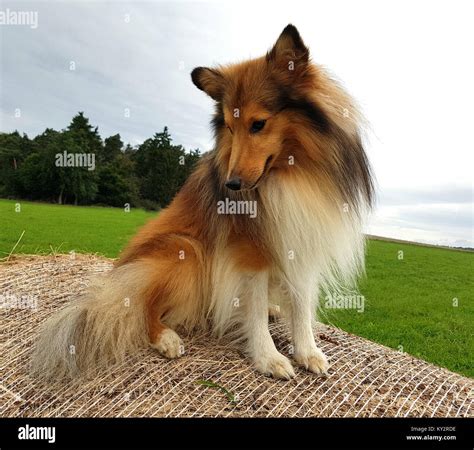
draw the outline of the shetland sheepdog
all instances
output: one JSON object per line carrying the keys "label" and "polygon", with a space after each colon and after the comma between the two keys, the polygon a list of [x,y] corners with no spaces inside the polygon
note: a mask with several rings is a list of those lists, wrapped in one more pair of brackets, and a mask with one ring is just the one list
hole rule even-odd
{"label": "shetland sheepdog", "polygon": [[288,24],[266,56],[235,64],[210,68],[198,67],[191,72],[192,82],[216,102],[212,122],[215,138],[215,148],[206,154],[168,207],[142,228],[125,249],[109,274],[91,286],[86,294],[49,319],[41,330],[32,359],[33,373],[47,378],[72,377],[88,372],[92,368],[121,361],[126,354],[149,345],[166,358],[177,358],[187,350],[178,333],[208,328],[217,337],[227,336],[241,347],[259,372],[281,379],[291,379],[295,374],[292,362],[277,350],[269,331],[269,310],[276,304],[289,325],[292,339],[292,359],[295,364],[317,374],[326,374],[329,361],[315,343],[313,327],[319,293],[339,291],[353,285],[363,269],[365,248],[362,228],[373,201],[373,178],[361,138],[363,120],[351,98],[321,67],[311,62],[308,49],[294,26]]}

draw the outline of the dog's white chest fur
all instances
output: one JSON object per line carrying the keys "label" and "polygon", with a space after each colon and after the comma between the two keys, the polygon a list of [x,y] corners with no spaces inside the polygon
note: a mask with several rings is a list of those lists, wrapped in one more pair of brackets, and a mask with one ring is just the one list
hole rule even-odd
{"label": "dog's white chest fur", "polygon": [[280,270],[289,283],[298,285],[304,281],[320,283],[323,288],[336,287],[340,281],[349,283],[354,275],[358,273],[358,267],[363,265],[364,245],[361,220],[358,215],[343,202],[339,204],[320,190],[316,181],[307,180],[306,183],[287,181],[282,183],[275,177],[269,179],[264,191],[265,211],[271,224],[267,228],[273,249],[278,258]]}

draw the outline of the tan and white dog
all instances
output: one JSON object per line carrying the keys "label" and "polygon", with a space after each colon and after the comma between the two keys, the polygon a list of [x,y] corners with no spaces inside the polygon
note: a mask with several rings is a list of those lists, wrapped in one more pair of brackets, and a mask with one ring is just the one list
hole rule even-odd
{"label": "tan and white dog", "polygon": [[[33,361],[34,373],[46,377],[76,376],[94,367],[119,361],[127,354],[149,344],[167,358],[179,357],[183,350],[182,341],[176,331],[209,328],[218,336],[228,336],[243,343],[257,370],[278,378],[288,379],[294,376],[293,363],[276,349],[268,328],[269,305],[279,305],[290,326],[294,348],[293,359],[299,365],[315,373],[325,373],[328,367],[327,359],[315,343],[312,327],[319,292],[336,290],[355,281],[364,266],[364,238],[361,227],[373,200],[373,185],[370,168],[361,140],[360,117],[351,98],[321,68],[310,61],[309,52],[295,27],[288,24],[272,48],[265,56],[238,64],[211,68],[197,68],[191,73],[194,84],[215,100],[214,130],[216,141],[214,150],[206,154],[169,206],[139,231],[122,254],[110,274],[90,288],[86,295],[76,300],[45,323],[36,346]],[[233,212],[251,204],[256,214],[223,213],[222,205],[233,205]],[[69,351],[71,344],[75,347],[74,355]]]}

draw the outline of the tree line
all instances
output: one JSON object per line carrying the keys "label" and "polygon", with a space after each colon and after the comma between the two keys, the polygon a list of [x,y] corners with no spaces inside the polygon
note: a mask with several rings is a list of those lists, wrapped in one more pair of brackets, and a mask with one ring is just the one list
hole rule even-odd
{"label": "tree line", "polygon": [[180,145],[175,145],[166,126],[163,131],[144,141],[141,145],[134,147],[123,142],[119,134],[102,139],[97,127],[92,126],[83,112],[78,112],[66,129],[59,131],[48,128],[41,134],[32,139],[25,134],[21,135],[18,131],[10,133],[0,133],[0,197],[18,199],[38,200],[64,204],[87,205],[96,204],[122,207],[126,205],[156,210],[167,205],[192,171],[200,156],[200,151],[196,149],[188,152]]}

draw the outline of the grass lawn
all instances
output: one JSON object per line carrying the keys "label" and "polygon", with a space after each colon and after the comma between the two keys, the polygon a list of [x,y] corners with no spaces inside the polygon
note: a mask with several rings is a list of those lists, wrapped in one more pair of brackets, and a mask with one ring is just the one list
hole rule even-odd
{"label": "grass lawn", "polygon": [[[360,291],[365,299],[363,314],[354,309],[326,309],[322,298],[322,320],[337,326],[347,331],[413,355],[467,376],[474,377],[474,278],[474,253],[373,240],[369,242],[367,260],[367,276],[360,282]],[[116,208],[63,206],[20,201],[21,212],[15,212],[16,201],[0,200],[0,258],[9,255],[21,235],[25,232],[13,253],[66,253],[72,250],[85,253],[97,253],[114,258],[141,224],[157,214],[134,209],[129,212]],[[399,259],[401,250],[404,258]]]}
{"label": "grass lawn", "polygon": [[[474,253],[374,240],[369,240],[366,262],[366,276],[359,284],[360,293],[366,298],[364,312],[360,313],[353,309],[340,310],[324,308],[325,299],[321,301],[323,321],[337,326],[347,331],[426,360],[467,376],[474,377]],[[398,259],[399,251],[403,251],[403,259]]]}
{"label": "grass lawn", "polygon": [[[99,207],[80,207],[21,201],[13,201],[0,199],[0,258],[8,255],[24,230],[25,232],[14,253],[37,254],[56,252],[61,253],[67,253],[73,250],[80,253],[97,253],[109,257],[115,257],[142,224],[157,214],[138,209],[131,208],[129,212],[119,208]],[[21,208],[20,213],[15,210],[17,203]]]}

